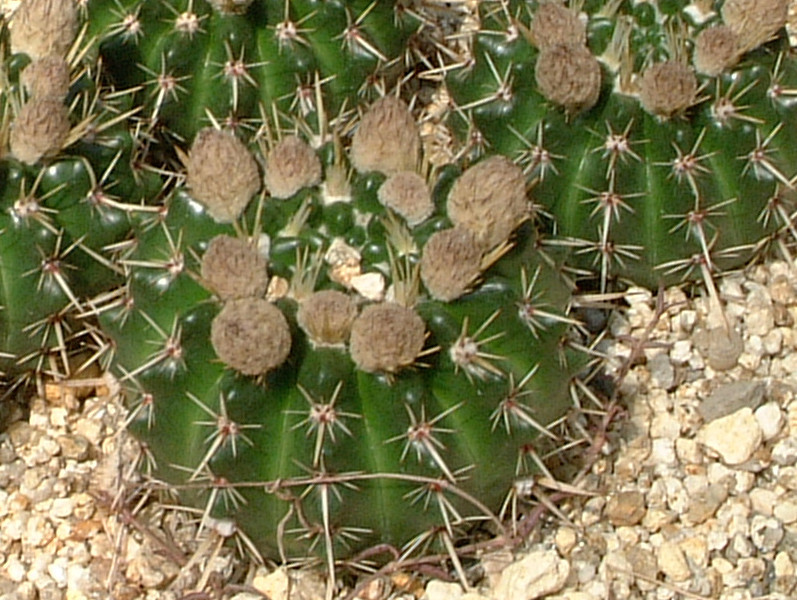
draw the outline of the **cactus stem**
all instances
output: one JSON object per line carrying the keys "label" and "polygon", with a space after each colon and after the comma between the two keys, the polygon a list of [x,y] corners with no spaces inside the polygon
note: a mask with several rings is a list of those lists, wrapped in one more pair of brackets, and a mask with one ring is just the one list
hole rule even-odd
{"label": "cactus stem", "polygon": [[59,231],[56,235],[55,247],[50,255],[46,255],[41,249],[37,247],[41,256],[39,268],[23,273],[23,277],[39,271],[39,277],[36,290],[41,292],[45,286],[51,287],[54,283],[69,300],[71,305],[77,310],[81,310],[81,305],[66,279],[66,270],[76,268],[63,261],[80,243],[80,239],[75,241],[62,251],[61,246],[63,239],[63,232]]}
{"label": "cactus stem", "polygon": [[[25,356],[19,357],[18,363],[23,364],[38,357],[38,363],[36,371],[41,371],[43,362],[46,357],[46,353],[43,349],[48,348],[50,352],[58,352],[63,373],[56,368],[50,368],[50,373],[57,377],[62,376],[66,377],[70,374],[70,370],[67,352],[65,331],[65,310],[61,310],[27,326],[22,330],[32,336],[40,335],[42,341],[39,349]],[[57,344],[51,348],[48,341],[54,336]]]}
{"label": "cactus stem", "polygon": [[463,401],[448,408],[433,418],[427,420],[425,406],[421,405],[421,413],[419,418],[409,405],[404,404],[410,420],[410,425],[405,433],[389,439],[384,443],[390,443],[404,439],[404,444],[401,456],[402,463],[411,449],[415,451],[416,458],[420,464],[427,458],[431,459],[451,483],[455,483],[457,479],[440,454],[438,450],[446,448],[435,435],[441,433],[454,433],[453,429],[438,427],[437,424],[463,405]]}
{"label": "cactus stem", "polygon": [[509,390],[505,396],[490,416],[493,432],[502,422],[507,434],[511,434],[514,425],[529,426],[553,440],[558,441],[558,437],[553,434],[545,427],[539,424],[531,415],[531,409],[520,399],[535,393],[531,390],[524,389],[537,371],[540,366],[536,363],[516,385],[513,372],[509,372]]}
{"label": "cactus stem", "polygon": [[250,73],[250,69],[260,67],[266,65],[265,61],[247,64],[245,61],[245,47],[241,48],[239,56],[236,58],[228,42],[225,42],[225,48],[228,59],[222,64],[210,63],[222,69],[216,77],[222,77],[229,82],[232,92],[232,109],[233,113],[237,112],[238,107],[239,85],[243,82],[247,83],[253,87],[257,87],[257,83]]}
{"label": "cactus stem", "polygon": [[472,335],[468,334],[469,322],[468,317],[464,318],[460,335],[450,349],[449,353],[457,373],[461,368],[471,383],[473,383],[473,378],[484,379],[489,374],[499,377],[503,375],[502,371],[491,362],[506,358],[496,354],[486,352],[482,350],[483,346],[503,336],[507,332],[500,332],[482,339],[478,338],[501,313],[500,309],[493,312],[476,330]]}
{"label": "cactus stem", "polygon": [[229,445],[233,456],[237,458],[237,447],[239,438],[249,446],[254,447],[253,441],[243,431],[247,429],[258,429],[263,426],[259,424],[240,424],[230,419],[227,412],[226,399],[222,392],[219,396],[219,413],[213,411],[193,394],[187,393],[189,399],[211,417],[211,421],[194,421],[194,425],[210,427],[214,430],[203,441],[208,445],[208,449],[188,481],[194,481],[210,462],[217,451]]}
{"label": "cactus stem", "polygon": [[315,439],[313,459],[313,469],[321,468],[322,453],[325,440],[329,438],[334,444],[336,428],[351,437],[352,433],[342,418],[362,418],[359,414],[339,411],[334,407],[342,388],[343,382],[339,381],[328,401],[316,400],[302,385],[297,385],[298,389],[309,405],[309,410],[305,412],[297,411],[286,411],[290,414],[307,414],[303,420],[293,425],[292,429],[306,427],[306,434],[308,438],[315,432]]}
{"label": "cactus stem", "polygon": [[[537,265],[530,279],[525,267],[521,269],[521,278],[522,300],[517,304],[519,317],[527,326],[535,338],[539,338],[539,332],[546,329],[545,320],[573,325],[579,325],[577,320],[547,310],[548,304],[541,302],[540,298],[544,296],[544,292],[535,290],[540,272],[540,267]],[[526,384],[521,382],[520,387]]]}
{"label": "cactus stem", "polygon": [[712,116],[716,122],[723,126],[728,125],[731,119],[735,119],[756,125],[761,125],[764,123],[761,119],[748,115],[742,113],[749,108],[749,105],[740,105],[739,103],[746,93],[756,85],[757,81],[753,80],[741,90],[733,92],[738,80],[734,79],[726,91],[721,94],[721,81],[718,77],[716,85],[715,99],[711,107],[711,112]]}
{"label": "cactus stem", "polygon": [[554,163],[555,160],[563,160],[565,156],[553,154],[545,148],[543,139],[544,133],[544,124],[542,120],[537,124],[536,142],[532,142],[511,125],[508,126],[509,130],[525,145],[527,149],[522,151],[518,159],[518,163],[522,166],[525,174],[528,175],[534,174],[539,182],[543,182],[545,178],[546,173],[550,170],[554,175],[558,175],[558,171]]}
{"label": "cactus stem", "polygon": [[167,281],[164,283],[169,283],[178,277],[185,269],[185,258],[182,249],[182,229],[178,234],[176,243],[171,232],[163,222],[162,227],[169,246],[169,251],[162,260],[141,260],[125,259],[121,261],[122,265],[126,267],[131,267],[135,266],[154,269],[164,270]]}
{"label": "cactus stem", "polygon": [[673,160],[668,163],[653,163],[658,166],[670,166],[671,170],[671,174],[680,184],[685,178],[688,183],[696,200],[700,198],[700,192],[697,183],[697,177],[701,174],[711,173],[702,163],[716,154],[716,152],[699,155],[698,152],[707,130],[704,128],[700,133],[697,138],[691,149],[686,154],[674,141],[672,144],[677,156]]}
{"label": "cactus stem", "polygon": [[780,131],[783,126],[783,122],[779,122],[772,130],[762,141],[761,136],[761,130],[757,127],[755,132],[756,138],[756,144],[753,150],[746,155],[737,157],[747,161],[743,169],[742,174],[746,173],[751,169],[758,179],[763,179],[767,176],[772,176],[783,185],[788,188],[792,188],[792,181],[770,160],[769,155],[777,149],[771,147],[771,143],[774,138]]}
{"label": "cactus stem", "polygon": [[179,77],[174,76],[171,72],[167,71],[165,56],[161,55],[161,72],[156,72],[141,63],[138,67],[153,78],[146,81],[145,85],[150,86],[154,86],[150,95],[154,100],[154,105],[151,110],[151,114],[149,118],[151,127],[157,123],[161,108],[169,100],[176,102],[179,100],[178,93],[186,94],[187,90],[179,82],[189,79],[191,75],[186,75]]}
{"label": "cactus stem", "polygon": [[342,40],[341,48],[346,48],[351,54],[358,54],[363,52],[371,55],[384,63],[388,63],[389,59],[374,45],[369,41],[362,30],[362,22],[366,19],[368,15],[377,5],[379,1],[375,0],[370,4],[354,19],[349,8],[345,7],[347,21],[347,25],[343,32],[335,37]]}
{"label": "cactus stem", "polygon": [[118,21],[109,26],[105,35],[108,37],[113,37],[119,35],[126,41],[131,40],[136,44],[144,33],[139,15],[143,3],[138,3],[132,11],[126,12],[119,1],[115,0],[117,7],[112,13]]}
{"label": "cactus stem", "polygon": [[274,27],[275,36],[277,40],[279,51],[282,52],[286,46],[290,47],[292,44],[297,43],[305,46],[309,45],[308,41],[301,36],[313,30],[310,28],[303,28],[302,25],[309,19],[316,15],[316,11],[311,12],[306,15],[297,21],[293,21],[290,16],[290,0],[285,0],[283,20]]}
{"label": "cactus stem", "polygon": [[489,95],[478,99],[459,107],[458,111],[466,111],[495,102],[499,102],[507,104],[511,102],[514,94],[513,89],[513,81],[511,75],[513,66],[510,62],[503,75],[499,73],[492,59],[489,54],[485,54],[484,56],[496,83],[496,90]]}
{"label": "cactus stem", "polygon": [[191,39],[195,33],[205,33],[201,27],[201,23],[207,15],[199,16],[193,11],[193,0],[189,0],[188,5],[184,11],[180,12],[174,7],[168,4],[163,5],[175,15],[174,28],[175,30]]}
{"label": "cactus stem", "polygon": [[163,366],[173,372],[180,368],[185,368],[183,357],[181,338],[182,329],[177,316],[175,318],[168,334],[144,311],[138,312],[156,332],[161,339],[152,343],[159,346],[142,365],[126,373],[120,381],[126,381],[136,377],[150,368],[161,363],[167,363]]}

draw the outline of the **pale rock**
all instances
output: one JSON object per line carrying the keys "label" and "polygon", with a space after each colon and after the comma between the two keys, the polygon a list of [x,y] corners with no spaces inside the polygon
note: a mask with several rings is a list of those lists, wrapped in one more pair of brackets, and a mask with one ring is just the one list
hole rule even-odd
{"label": "pale rock", "polygon": [[718,454],[727,465],[738,465],[747,461],[761,444],[763,436],[761,429],[750,407],[744,407],[734,413],[714,420],[703,426],[697,437],[698,441]]}
{"label": "pale rock", "polygon": [[62,588],[66,586],[68,581],[68,560],[64,557],[57,557],[52,563],[47,566],[47,571],[50,576],[58,587]]}
{"label": "pale rock", "polygon": [[653,588],[647,586],[655,586],[651,582],[656,580],[658,569],[658,564],[655,554],[649,549],[635,544],[626,551],[626,557],[634,573],[642,576],[637,581],[637,586],[644,591],[648,591]]}
{"label": "pale rock", "polygon": [[753,515],[750,525],[750,538],[752,542],[759,551],[763,553],[768,553],[775,549],[783,538],[784,534],[783,526],[777,518],[769,517],[762,515]]}
{"label": "pale rock", "polygon": [[597,597],[585,591],[568,591],[561,594],[550,596],[545,600],[599,600]]}
{"label": "pale rock", "polygon": [[688,511],[685,517],[686,521],[693,524],[699,524],[704,522],[715,514],[717,510],[728,497],[728,491],[724,485],[716,483],[711,483],[690,494],[690,502]]}
{"label": "pale rock", "polygon": [[25,580],[28,571],[28,567],[20,561],[19,557],[15,555],[11,555],[6,560],[2,568],[2,572],[13,582],[19,583]]}
{"label": "pale rock", "polygon": [[704,536],[700,535],[693,535],[682,540],[678,543],[685,556],[690,564],[702,569],[708,565],[709,554],[708,543]]}
{"label": "pale rock", "polygon": [[681,432],[681,424],[676,415],[668,412],[655,414],[651,422],[649,435],[653,438],[661,438],[674,439],[678,438]]}
{"label": "pale rock", "polygon": [[691,333],[693,330],[697,322],[697,312],[691,309],[687,309],[680,312],[678,319],[680,328],[687,333]]}
{"label": "pale rock", "polygon": [[758,303],[745,313],[744,320],[745,327],[748,335],[760,336],[765,335],[774,328],[774,314],[771,304]]}
{"label": "pale rock", "polygon": [[676,477],[669,476],[662,479],[666,490],[668,507],[677,514],[684,514],[688,508],[690,500],[689,495],[682,480]]}
{"label": "pale rock", "polygon": [[683,551],[676,542],[666,541],[658,548],[657,557],[658,567],[667,577],[677,582],[684,581],[690,578],[692,574]]}
{"label": "pale rock", "polygon": [[575,547],[578,542],[578,536],[575,530],[570,527],[560,527],[556,532],[554,538],[554,542],[559,552],[562,556],[567,556]]}
{"label": "pale rock", "polygon": [[603,511],[606,501],[606,499],[600,496],[592,497],[586,502],[580,515],[581,525],[587,527],[596,523],[601,520]]}
{"label": "pale rock", "polygon": [[776,402],[767,402],[756,409],[754,414],[762,432],[763,440],[766,441],[773,439],[780,433],[785,421],[783,414]]}
{"label": "pale rock", "polygon": [[73,508],[73,500],[71,496],[60,498],[55,498],[52,503],[49,513],[52,517],[64,518],[68,517],[72,514]]}
{"label": "pale rock", "polygon": [[285,568],[278,568],[273,571],[269,572],[263,567],[258,567],[252,582],[252,586],[259,592],[267,597],[271,600],[288,600],[288,596],[290,588],[290,579]]}
{"label": "pale rock", "polygon": [[557,592],[563,587],[569,574],[570,567],[568,562],[560,558],[555,550],[538,550],[530,553],[517,562],[505,569],[500,578],[493,594],[497,598],[503,598],[517,600],[530,600]]}
{"label": "pale rock", "polygon": [[778,500],[778,495],[774,490],[763,488],[757,488],[750,491],[749,495],[751,506],[753,511],[766,516],[771,516]]}
{"label": "pale rock", "polygon": [[752,556],[754,552],[754,547],[748,537],[740,533],[736,533],[731,539],[729,550],[734,554],[736,558],[741,557],[746,558]]}
{"label": "pale rock", "polygon": [[776,503],[774,506],[773,513],[776,518],[784,524],[791,524],[797,522],[797,503],[790,501],[782,501]]}
{"label": "pale rock", "polygon": [[687,339],[683,340],[678,340],[674,342],[670,350],[669,355],[670,361],[675,365],[683,365],[687,363],[692,355],[692,344],[690,340]]}
{"label": "pale rock", "polygon": [[441,581],[439,580],[431,580],[427,585],[422,600],[461,600],[464,593],[460,584]]}
{"label": "pale rock", "polygon": [[630,526],[638,524],[644,516],[646,511],[645,504],[645,499],[642,493],[637,491],[629,491],[625,492],[619,492],[611,496],[606,504],[605,511],[605,516],[613,526]]}
{"label": "pale rock", "polygon": [[678,460],[683,464],[701,464],[704,459],[701,448],[698,442],[692,438],[686,438],[680,437],[675,440],[675,450]]}
{"label": "pale rock", "polygon": [[773,563],[775,579],[773,587],[775,592],[786,594],[791,593],[797,585],[797,578],[795,575],[795,567],[788,553],[784,551],[780,551],[775,556]]}
{"label": "pale rock", "polygon": [[784,335],[780,328],[775,328],[770,331],[763,337],[762,341],[764,350],[768,355],[773,356],[779,354],[783,346]]}
{"label": "pale rock", "polygon": [[671,467],[676,466],[678,462],[673,439],[665,438],[653,438],[651,442],[651,451],[647,462],[659,468],[664,467]]}
{"label": "pale rock", "polygon": [[657,532],[663,527],[675,521],[678,514],[671,510],[653,509],[648,509],[645,516],[642,521],[642,526],[648,531],[653,532]]}

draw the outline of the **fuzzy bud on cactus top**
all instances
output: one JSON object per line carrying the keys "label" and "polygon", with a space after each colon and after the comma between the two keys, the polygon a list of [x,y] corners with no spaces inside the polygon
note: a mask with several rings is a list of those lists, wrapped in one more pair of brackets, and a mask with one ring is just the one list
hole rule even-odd
{"label": "fuzzy bud on cactus top", "polygon": [[34,60],[51,55],[64,56],[74,41],[78,27],[78,12],[75,0],[25,0],[14,14],[10,38],[12,51],[26,54]]}
{"label": "fuzzy bud on cactus top", "polygon": [[388,175],[404,171],[415,171],[420,154],[420,139],[413,116],[404,102],[392,96],[385,96],[373,104],[363,116],[353,137],[350,156],[353,166],[360,172],[377,171]]}
{"label": "fuzzy bud on cactus top", "polygon": [[45,97],[41,98],[37,97],[32,99],[23,106],[13,124],[10,136],[10,148],[12,153],[18,160],[31,165],[45,157],[54,155],[61,149],[67,138],[70,130],[70,124],[68,110],[61,100]]}
{"label": "fuzzy bud on cactus top", "polygon": [[204,204],[213,218],[222,223],[228,223],[238,218],[253,196],[261,187],[259,171],[256,162],[243,143],[230,133],[211,128],[206,128],[199,132],[188,157],[186,181],[194,198]]}

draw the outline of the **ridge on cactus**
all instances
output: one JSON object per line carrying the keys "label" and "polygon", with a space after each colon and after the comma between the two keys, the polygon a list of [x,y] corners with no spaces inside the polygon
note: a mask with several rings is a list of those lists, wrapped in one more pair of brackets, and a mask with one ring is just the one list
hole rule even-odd
{"label": "ridge on cactus", "polygon": [[458,132],[469,157],[498,152],[517,161],[534,181],[533,196],[541,215],[550,215],[549,237],[541,243],[565,249],[569,266],[582,275],[597,273],[603,290],[616,278],[650,287],[702,278],[743,265],[793,227],[796,150],[790,132],[795,125],[796,64],[784,31],[788,2],[741,0],[667,3],[512,1],[495,10],[492,3],[481,3],[480,25],[466,46],[460,37],[460,62],[447,68],[445,82],[455,104],[449,124]]}

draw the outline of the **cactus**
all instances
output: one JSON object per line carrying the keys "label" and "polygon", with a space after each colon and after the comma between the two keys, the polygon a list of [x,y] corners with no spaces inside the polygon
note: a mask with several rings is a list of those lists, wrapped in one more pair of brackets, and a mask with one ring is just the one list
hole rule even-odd
{"label": "cactus", "polygon": [[19,11],[11,36],[4,21],[0,26],[0,203],[0,306],[0,369],[8,382],[16,385],[44,372],[59,377],[67,376],[78,366],[70,356],[76,352],[91,362],[98,343],[82,319],[87,309],[83,300],[124,281],[123,274],[102,254],[105,247],[127,237],[130,227],[126,203],[133,203],[160,187],[160,180],[138,172],[132,164],[137,144],[128,129],[129,96],[109,94],[97,85],[98,68],[80,61],[80,40],[77,36],[77,8],[67,1],[26,5]]}
{"label": "cactus", "polygon": [[416,552],[439,544],[450,549],[456,537],[484,519],[500,529],[502,502],[515,497],[512,483],[539,470],[544,449],[561,441],[560,425],[573,404],[568,385],[584,360],[568,344],[570,292],[556,262],[539,253],[528,211],[525,175],[509,160],[495,156],[463,172],[459,166],[434,167],[425,159],[414,113],[399,96],[412,97],[404,76],[413,70],[407,39],[417,28],[402,5],[379,2],[182,2],[25,0],[7,31],[3,22],[0,251],[0,330],[7,374],[37,375],[59,357],[58,375],[69,375],[73,353],[110,367],[130,396],[130,426],[141,439],[151,474],[173,484],[184,500],[200,507],[208,527],[215,519],[230,518],[256,549],[275,557],[323,556],[332,570],[334,560],[384,542]]}
{"label": "cactus", "polygon": [[[568,383],[582,362],[566,347],[568,289],[555,269],[538,254],[527,218],[526,181],[519,167],[500,157],[472,166],[496,184],[488,191],[455,167],[423,171],[417,127],[406,105],[389,94],[363,113],[352,136],[337,135],[352,124],[331,121],[331,141],[315,149],[294,130],[273,140],[239,138],[227,130],[201,129],[187,155],[185,185],[177,185],[159,216],[139,223],[134,246],[122,260],[129,274],[127,286],[97,305],[103,327],[113,336],[120,379],[134,394],[131,425],[152,458],[152,473],[174,484],[184,499],[200,506],[205,517],[230,518],[269,556],[342,558],[378,543],[428,549],[460,535],[472,520],[496,518],[516,478],[534,473],[544,444],[558,438],[555,425],[572,407]],[[261,161],[267,193],[259,191]]]}
{"label": "cactus", "polygon": [[190,144],[198,130],[214,121],[245,128],[260,118],[260,109],[302,113],[314,112],[316,79],[328,93],[326,109],[333,114],[356,107],[358,98],[374,97],[379,82],[401,76],[401,53],[411,30],[398,20],[391,3],[356,0],[337,2],[266,0],[257,2],[185,0],[170,3],[135,0],[92,0],[90,7],[89,34],[100,38],[99,52],[111,83],[122,90],[140,86],[135,102],[141,109],[140,118],[152,129]]}
{"label": "cactus", "polygon": [[648,3],[592,1],[565,3],[541,1],[533,2],[484,3],[480,27],[457,64],[449,67],[446,83],[458,108],[451,125],[458,130],[469,155],[498,152],[519,161],[536,181],[533,197],[541,212],[552,216],[551,243],[568,249],[568,263],[582,273],[598,273],[603,290],[616,278],[651,287],[703,277],[741,266],[791,225],[796,147],[789,141],[795,124],[794,92],[797,70],[784,30],[787,1],[664,2]]}

